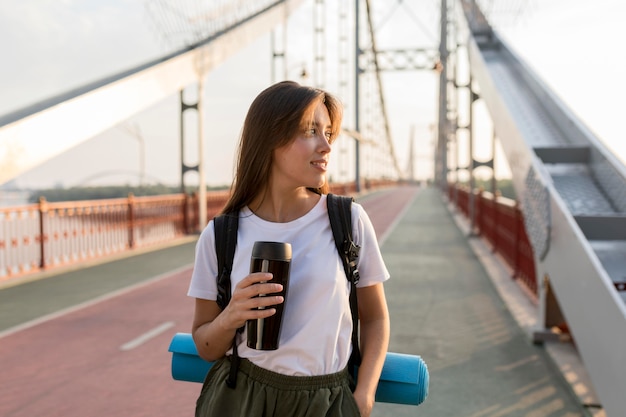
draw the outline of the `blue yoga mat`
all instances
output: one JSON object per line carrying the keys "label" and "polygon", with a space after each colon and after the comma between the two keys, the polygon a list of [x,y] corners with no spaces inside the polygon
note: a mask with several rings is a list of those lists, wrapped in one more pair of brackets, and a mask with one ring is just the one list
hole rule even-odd
{"label": "blue yoga mat", "polygon": [[[420,405],[428,396],[429,376],[427,366],[420,356],[397,353],[387,353],[386,358],[376,393],[376,401],[381,402],[412,405]],[[175,380],[194,382],[203,382],[205,377],[213,363],[206,361],[199,357],[191,335],[187,333],[178,333],[173,337],[168,350],[173,353],[171,370],[172,376]]]}

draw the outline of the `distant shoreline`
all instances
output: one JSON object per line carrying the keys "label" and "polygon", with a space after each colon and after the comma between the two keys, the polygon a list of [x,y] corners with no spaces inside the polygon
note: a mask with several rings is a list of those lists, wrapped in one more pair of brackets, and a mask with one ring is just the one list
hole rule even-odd
{"label": "distant shoreline", "polygon": [[25,205],[29,204],[30,191],[25,191],[21,190],[17,191],[13,190],[0,190],[0,207],[8,207]]}

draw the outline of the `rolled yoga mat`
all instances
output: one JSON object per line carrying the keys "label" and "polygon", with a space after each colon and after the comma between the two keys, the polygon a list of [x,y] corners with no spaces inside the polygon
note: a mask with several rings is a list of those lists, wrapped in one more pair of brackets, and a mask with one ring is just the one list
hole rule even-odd
{"label": "rolled yoga mat", "polygon": [[[381,402],[412,405],[419,405],[427,398],[429,385],[429,375],[427,366],[420,356],[397,353],[387,353],[375,396],[376,402]],[[203,382],[205,377],[213,363],[206,361],[198,356],[197,350],[191,335],[187,333],[178,333],[173,337],[168,350],[173,353],[171,370],[172,376],[175,380],[194,382]]]}

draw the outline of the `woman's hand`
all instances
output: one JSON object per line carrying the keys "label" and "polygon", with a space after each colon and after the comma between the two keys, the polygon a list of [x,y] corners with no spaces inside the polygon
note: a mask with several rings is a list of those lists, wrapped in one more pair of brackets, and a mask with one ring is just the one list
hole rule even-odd
{"label": "woman's hand", "polygon": [[[219,316],[219,322],[221,327],[225,330],[235,330],[243,326],[247,320],[252,320],[270,317],[276,313],[276,309],[268,306],[274,306],[283,302],[285,298],[279,295],[266,295],[280,293],[284,287],[280,284],[266,282],[272,279],[272,273],[258,272],[252,273],[238,283],[233,292],[229,303]],[[265,295],[260,298],[259,295]]]}
{"label": "woman's hand", "polygon": [[235,288],[230,301],[224,310],[220,309],[216,301],[210,300],[196,299],[192,334],[200,357],[208,361],[220,359],[231,346],[237,329],[243,326],[247,320],[251,320],[268,317],[276,313],[276,308],[266,308],[283,302],[284,298],[279,295],[270,295],[262,297],[257,297],[261,294],[273,294],[282,291],[282,285],[275,283],[266,283],[273,278],[271,273],[252,273],[243,279]]}
{"label": "woman's hand", "polygon": [[357,389],[354,394],[355,401],[358,407],[361,417],[369,417],[374,406],[375,398],[364,393],[362,395]]}

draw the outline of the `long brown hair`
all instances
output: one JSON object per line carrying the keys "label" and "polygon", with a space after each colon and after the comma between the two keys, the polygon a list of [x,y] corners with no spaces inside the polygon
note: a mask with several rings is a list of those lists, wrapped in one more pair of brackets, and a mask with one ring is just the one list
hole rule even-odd
{"label": "long brown hair", "polygon": [[[329,113],[331,124],[331,143],[338,135],[342,117],[342,106],[336,98],[323,90],[303,86],[291,81],[283,81],[268,87],[257,96],[249,108],[242,131],[238,149],[235,178],[231,187],[231,195],[221,213],[227,213],[239,210],[251,203],[258,194],[264,191],[268,183],[274,150],[290,143],[297,135],[302,127],[302,120],[313,103],[323,102]],[[328,186],[326,182],[321,188],[313,190],[319,193],[328,193]]]}

